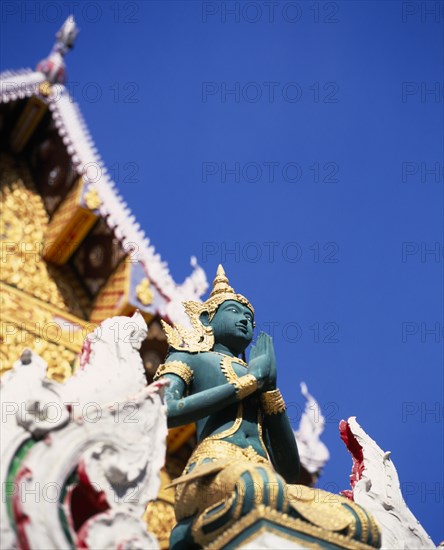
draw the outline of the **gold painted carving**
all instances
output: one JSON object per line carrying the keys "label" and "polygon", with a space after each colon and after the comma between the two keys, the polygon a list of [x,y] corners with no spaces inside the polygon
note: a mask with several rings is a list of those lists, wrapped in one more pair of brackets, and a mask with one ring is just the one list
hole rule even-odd
{"label": "gold painted carving", "polygon": [[163,550],[167,550],[169,547],[169,539],[171,531],[176,523],[174,509],[173,505],[158,498],[157,500],[150,502],[147,507],[144,516],[148,530],[155,535],[159,542],[160,548]]}
{"label": "gold painted carving", "polygon": [[19,359],[24,349],[28,348],[41,357],[48,363],[47,375],[48,377],[57,381],[62,382],[68,378],[76,367],[78,356],[77,354],[60,343],[47,341],[35,334],[26,331],[19,325],[1,322],[1,326],[0,337],[3,341],[0,347],[0,374],[2,374],[11,368],[15,362]]}
{"label": "gold painted carving", "polygon": [[[263,499],[263,491],[264,477],[276,487],[278,480],[270,464],[260,457],[258,461],[254,461],[244,454],[239,453],[228,465],[224,465],[224,460],[217,460],[212,463],[215,467],[219,463],[224,467],[210,479],[204,478],[194,483],[184,484],[178,488],[177,493],[182,492],[183,500],[188,503],[188,507],[176,510],[176,514],[184,514],[189,517],[190,510],[195,509],[197,514],[192,524],[192,531],[193,539],[201,546],[205,548],[220,534],[224,532],[232,525],[236,525],[241,519],[244,500],[248,491],[250,499],[252,499],[258,507]],[[221,526],[214,526],[214,520],[229,512],[229,517],[225,518]],[[248,473],[253,482],[248,489],[242,474]],[[190,475],[191,477],[197,468],[202,469],[205,465],[194,468]],[[282,507],[288,506],[285,495]],[[226,547],[237,548],[240,544]],[[233,508],[235,498],[237,502]],[[257,470],[260,465],[260,472]]]}
{"label": "gold painted carving", "polygon": [[201,352],[210,351],[214,345],[214,335],[211,327],[202,325],[199,318],[202,304],[190,301],[184,303],[184,307],[185,311],[189,317],[193,328],[190,330],[179,324],[175,324],[171,326],[163,320],[161,322],[166,335],[169,346],[176,350],[183,350],[191,352]]}
{"label": "gold painted carving", "polygon": [[51,267],[41,258],[44,251],[44,237],[48,221],[48,215],[44,207],[42,198],[34,190],[28,171],[23,167],[17,168],[12,158],[5,155],[0,155],[0,166],[2,170],[0,200],[0,231],[2,242],[0,257],[0,275],[2,281],[64,311],[68,311],[82,317],[83,312],[79,305],[79,299],[72,290],[65,287],[61,289],[64,280],[53,273]]}
{"label": "gold painted carving", "polygon": [[94,186],[90,186],[90,187],[84,196],[84,200],[87,207],[92,210],[96,210],[97,209],[101,206],[102,202],[99,195],[97,190]]}
{"label": "gold painted carving", "polygon": [[12,130],[10,138],[11,149],[16,153],[21,152],[24,148],[48,109],[47,104],[40,99],[34,96],[26,100],[26,104],[15,126]]}
{"label": "gold painted carving", "polygon": [[81,197],[84,185],[83,177],[80,177],[72,190],[56,210],[47,228],[45,238],[44,258],[58,265],[62,265],[66,263],[81,243],[83,239],[97,220],[97,216],[89,210],[81,206]]}
{"label": "gold painted carving", "polygon": [[341,502],[344,502],[344,497],[327,492],[317,488],[313,488],[300,485],[288,485],[287,493],[291,506],[303,517],[308,521],[324,529],[332,531],[341,531],[349,527],[355,520],[354,516],[350,510],[342,506]]}
{"label": "gold painted carving", "polygon": [[44,207],[42,199],[35,190],[28,170],[9,156],[2,154],[0,160],[2,171],[1,181],[0,230],[2,241],[0,258],[2,330],[1,359],[0,372],[8,371],[19,358],[25,348],[30,348],[48,363],[48,376],[59,381],[66,379],[72,372],[82,345],[88,323],[82,320],[85,305],[74,290],[65,274],[43,261],[44,237],[48,222],[48,215]]}
{"label": "gold painted carving", "polygon": [[47,97],[50,95],[51,91],[51,85],[49,81],[43,81],[39,86],[39,91],[42,96]]}
{"label": "gold painted carving", "polygon": [[167,445],[167,449],[169,454],[175,453],[177,451],[187,442],[189,441],[191,437],[195,435],[196,431],[195,424],[189,424],[175,428],[171,428],[168,430]]}
{"label": "gold painted carving", "polygon": [[56,239],[66,225],[69,220],[73,217],[75,209],[79,203],[82,192],[83,184],[83,178],[80,177],[74,185],[73,189],[69,192],[67,196],[54,213],[51,220],[48,225],[45,236],[46,236],[46,240],[51,246],[53,240]]}
{"label": "gold painted carving", "polygon": [[65,347],[76,353],[81,351],[84,339],[95,327],[92,323],[85,321],[58,309],[51,305],[40,301],[10,286],[0,282],[2,320],[4,324],[9,322],[16,325],[23,331],[32,333],[45,340],[61,343]]}
{"label": "gold painted carving", "polygon": [[[174,480],[169,486],[176,487],[175,509],[178,520],[189,517],[195,513],[200,512],[209,505],[219,502],[220,497],[224,497],[231,493],[239,479],[240,474],[246,471],[253,472],[256,464],[267,468],[271,467],[268,460],[257,453],[252,447],[242,448],[232,443],[225,441],[217,441],[207,438],[200,443],[191,456],[182,475]],[[224,479],[215,478],[214,475],[220,475]],[[225,492],[221,496],[221,489]]]}
{"label": "gold painted carving", "polygon": [[10,369],[19,358],[25,348],[29,348],[42,357],[48,364],[48,376],[58,381],[62,381],[69,377],[76,366],[84,338],[94,328],[91,324],[59,310],[50,304],[44,303],[10,286],[0,283],[2,321],[0,325],[1,331],[1,337],[0,354],[1,358],[0,373]]}
{"label": "gold painted carving", "polygon": [[153,299],[153,293],[150,287],[150,281],[145,277],[136,287],[136,297],[143,305],[147,306],[152,303]]}
{"label": "gold painted carving", "polygon": [[187,386],[189,386],[193,378],[193,373],[189,366],[184,363],[180,361],[172,361],[172,362],[161,364],[158,368],[154,377],[154,381],[166,374],[174,374],[180,377],[184,381]]}
{"label": "gold painted carving", "polygon": [[286,408],[284,400],[279,389],[271,391],[263,392],[260,397],[263,412],[268,415],[278,414],[284,412]]}
{"label": "gold painted carving", "polygon": [[131,263],[124,259],[119,265],[106,284],[100,291],[94,302],[90,317],[92,323],[99,323],[111,316],[124,315],[130,315],[136,308],[129,304],[129,291],[130,285]]}

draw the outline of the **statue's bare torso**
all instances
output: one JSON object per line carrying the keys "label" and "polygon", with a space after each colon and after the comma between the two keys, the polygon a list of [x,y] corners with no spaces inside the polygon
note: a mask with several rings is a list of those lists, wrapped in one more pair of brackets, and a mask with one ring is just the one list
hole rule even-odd
{"label": "statue's bare torso", "polygon": [[[266,451],[261,441],[260,432],[261,428],[259,399],[257,393],[242,400],[241,404],[236,403],[229,405],[213,414],[196,421],[198,442],[210,436],[215,436],[232,428],[238,415],[241,414],[241,423],[232,435],[222,436],[223,440],[231,442],[242,448],[252,447],[261,456],[266,457]],[[197,354],[176,353],[170,359],[179,359],[187,364],[193,372],[193,382],[190,388],[189,395],[198,394],[202,391],[226,384],[227,380],[221,368],[221,360],[225,357],[221,354],[211,351]],[[238,363],[234,357],[231,364],[236,376],[241,377],[248,373],[248,369],[239,359]]]}

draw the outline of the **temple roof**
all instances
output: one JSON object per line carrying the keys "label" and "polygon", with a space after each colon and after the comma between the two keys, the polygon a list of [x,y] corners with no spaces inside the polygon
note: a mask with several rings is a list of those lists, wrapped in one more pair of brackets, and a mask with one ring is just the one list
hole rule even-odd
{"label": "temple roof", "polygon": [[164,303],[159,301],[160,315],[173,321],[188,322],[181,305],[184,300],[199,300],[208,287],[206,276],[195,257],[191,257],[192,272],[182,284],[177,284],[171,275],[167,264],[160,256],[123,199],[118,192],[100,156],[78,106],[63,83],[65,76],[65,67],[63,57],[73,42],[72,34],[70,46],[63,49],[59,40],[68,21],[72,28],[73,20],[69,18],[57,35],[57,42],[48,58],[38,64],[36,70],[24,69],[0,73],[0,104],[11,103],[35,96],[41,101],[45,102],[50,111],[52,119],[62,140],[77,175],[83,177],[86,189],[92,184],[99,195],[100,203],[98,214],[105,220],[124,250],[135,245],[137,250],[132,258],[139,261],[150,281],[166,299]]}

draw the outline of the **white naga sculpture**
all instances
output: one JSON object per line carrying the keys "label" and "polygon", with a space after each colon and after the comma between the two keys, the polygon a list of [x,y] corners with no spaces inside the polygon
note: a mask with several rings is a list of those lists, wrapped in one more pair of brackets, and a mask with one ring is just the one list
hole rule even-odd
{"label": "white naga sculpture", "polygon": [[373,514],[381,529],[383,550],[423,550],[436,548],[434,543],[410,510],[404,500],[402,495],[397,471],[390,457],[391,452],[384,452],[368,434],[359,425],[354,416],[345,421],[341,421],[340,430],[341,436],[352,456],[353,462],[352,473],[350,477],[352,489],[349,496],[358,504]]}
{"label": "white naga sculpture", "polygon": [[131,318],[119,317],[107,320],[88,337],[83,351],[80,370],[64,385],[46,379],[46,363],[30,351],[26,351],[11,371],[1,378],[2,422],[1,476],[3,494],[1,501],[1,548],[20,547],[50,550],[76,547],[89,548],[158,548],[157,539],[146,530],[146,523],[141,519],[148,501],[156,498],[160,485],[160,471],[165,459],[167,428],[162,396],[164,384],[156,383],[146,386],[142,362],[138,350],[147,333],[147,327],[141,315],[137,313]]}
{"label": "white naga sculpture", "polygon": [[[407,506],[402,495],[398,474],[388,452],[384,452],[370,436],[363,430],[354,417],[350,417],[347,421],[341,421],[339,426],[341,437],[352,456],[351,489],[343,493],[371,513],[377,521],[381,530],[382,540],[381,550],[424,550],[436,548],[432,540]],[[329,459],[329,451],[320,439],[325,425],[325,420],[317,402],[310,394],[305,383],[301,383],[301,392],[307,401],[302,415],[299,428],[294,434],[297,440],[301,463],[309,473],[319,475]],[[276,548],[276,543],[264,537],[263,546],[254,546],[254,548]],[[281,544],[288,544],[283,539]]]}

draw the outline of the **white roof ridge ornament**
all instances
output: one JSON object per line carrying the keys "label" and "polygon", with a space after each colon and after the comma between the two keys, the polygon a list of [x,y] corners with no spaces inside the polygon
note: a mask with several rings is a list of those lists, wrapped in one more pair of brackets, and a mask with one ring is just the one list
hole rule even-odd
{"label": "white roof ridge ornament", "polygon": [[49,56],[38,63],[36,70],[44,74],[47,81],[51,84],[63,84],[66,80],[66,74],[64,58],[68,51],[73,48],[77,36],[79,31],[73,16],[70,15],[56,34],[56,41]]}

